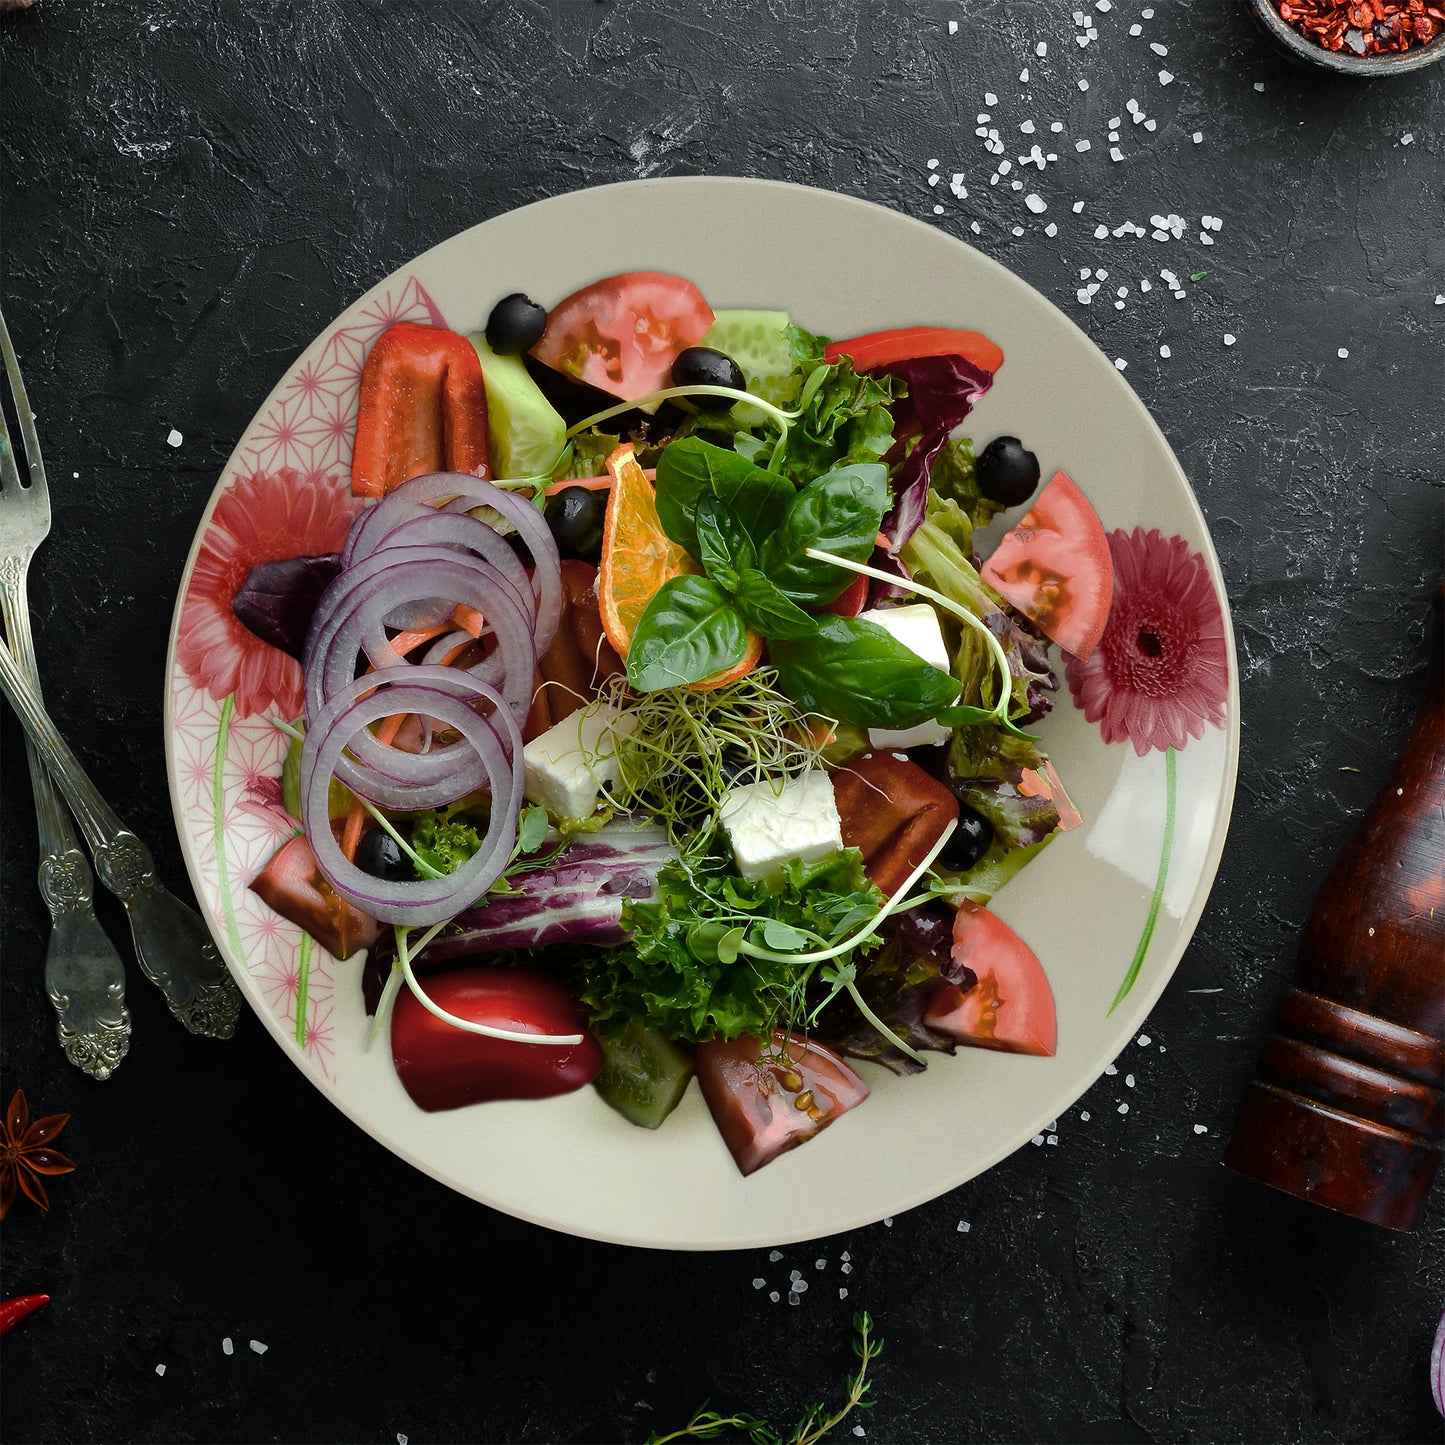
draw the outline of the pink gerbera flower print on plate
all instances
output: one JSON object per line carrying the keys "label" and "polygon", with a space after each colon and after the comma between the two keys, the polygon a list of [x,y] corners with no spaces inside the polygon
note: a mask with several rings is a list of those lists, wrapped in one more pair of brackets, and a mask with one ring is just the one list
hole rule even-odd
{"label": "pink gerbera flower print on plate", "polygon": [[1130,742],[1141,756],[1149,751],[1184,747],[1191,737],[1201,738],[1205,725],[1223,727],[1228,696],[1228,653],[1221,607],[1204,561],[1182,538],[1136,527],[1131,534],[1118,529],[1107,537],[1115,569],[1113,600],[1108,624],[1098,647],[1088,659],[1069,658],[1066,676],[1075,701],[1090,722],[1098,723],[1105,742]]}
{"label": "pink gerbera flower print on plate", "polygon": [[325,474],[302,476],[288,468],[273,474],[259,472],[238,478],[220,497],[196,560],[177,636],[177,657],[191,680],[217,700],[234,695],[237,718],[265,713],[273,704],[286,719],[299,713],[302,695],[302,671],[295,659],[259,638],[235,617],[231,603],[250,569],[258,563],[338,552],[361,503],[350,496],[346,479]]}

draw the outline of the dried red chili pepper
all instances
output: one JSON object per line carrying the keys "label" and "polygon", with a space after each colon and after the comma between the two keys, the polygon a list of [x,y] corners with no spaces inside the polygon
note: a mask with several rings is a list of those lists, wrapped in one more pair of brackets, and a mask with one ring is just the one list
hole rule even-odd
{"label": "dried red chili pepper", "polygon": [[359,496],[380,496],[411,478],[439,471],[457,471],[487,477],[489,469],[486,395],[480,361],[467,338],[446,329],[405,322],[392,325],[374,343],[363,370],[352,464],[352,493]]}
{"label": "dried red chili pepper", "polygon": [[49,1294],[37,1294],[9,1299],[0,1303],[0,1335],[5,1334],[17,1324],[49,1302],[50,1298]]}
{"label": "dried red chili pepper", "polygon": [[1425,0],[1277,0],[1280,17],[1327,51],[1348,51],[1360,57],[1401,51],[1431,42],[1445,30],[1445,6]]}

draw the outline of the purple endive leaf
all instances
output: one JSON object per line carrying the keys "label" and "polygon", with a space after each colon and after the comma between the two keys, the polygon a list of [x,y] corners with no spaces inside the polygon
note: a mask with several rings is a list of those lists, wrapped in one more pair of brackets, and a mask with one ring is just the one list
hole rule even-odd
{"label": "purple endive leaf", "polygon": [[232,600],[232,611],[239,621],[263,641],[300,660],[309,626],[321,595],[341,571],[337,553],[264,562],[252,567]]}

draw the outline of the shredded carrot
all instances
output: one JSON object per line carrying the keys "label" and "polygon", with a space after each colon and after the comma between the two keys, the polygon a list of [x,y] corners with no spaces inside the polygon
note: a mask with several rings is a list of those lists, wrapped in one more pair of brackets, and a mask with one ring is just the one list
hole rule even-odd
{"label": "shredded carrot", "polygon": [[353,861],[362,835],[362,829],[365,818],[365,812],[361,800],[354,800],[348,813],[340,847],[348,861]]}
{"label": "shredded carrot", "polygon": [[475,639],[479,639],[484,625],[484,618],[482,613],[465,605],[460,604],[454,609],[450,619],[456,626],[467,632]]}
{"label": "shredded carrot", "polygon": [[[579,487],[586,490],[608,490],[612,484],[612,478],[609,474],[600,476],[578,479],[565,479],[550,483],[544,490],[546,495],[553,495],[567,488]],[[656,470],[643,468],[643,475],[650,481],[655,481]]]}
{"label": "shredded carrot", "polygon": [[391,646],[398,655],[403,657],[423,644],[440,636],[451,629],[453,619],[450,618],[431,628],[399,633],[391,640]]}

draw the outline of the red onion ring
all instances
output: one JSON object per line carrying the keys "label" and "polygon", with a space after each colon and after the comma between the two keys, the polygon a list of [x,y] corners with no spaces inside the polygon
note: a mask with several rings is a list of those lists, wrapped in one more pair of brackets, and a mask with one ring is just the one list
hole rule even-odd
{"label": "red onion ring", "polygon": [[[380,687],[363,698],[343,704],[305,739],[302,761],[302,821],[320,869],[336,892],[381,921],[408,926],[423,926],[447,920],[483,895],[505,868],[515,837],[523,783],[521,735],[507,710],[499,706],[495,715],[507,732],[512,756],[492,723],[455,695],[456,682],[465,678],[454,669],[417,668],[426,679]],[[475,749],[491,784],[492,810],[479,852],[455,872],[442,878],[390,883],[366,873],[345,857],[331,830],[327,806],[330,781],[352,737],[377,719],[398,712],[412,712],[434,717],[460,732]],[[485,700],[491,690],[475,684],[477,695]],[[436,673],[452,674],[440,687]]]}

